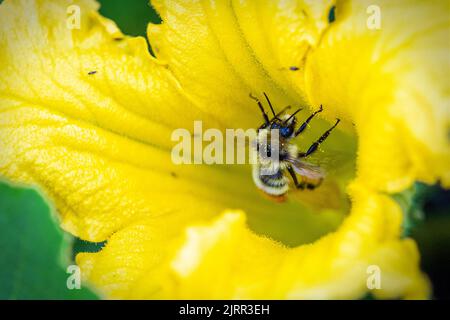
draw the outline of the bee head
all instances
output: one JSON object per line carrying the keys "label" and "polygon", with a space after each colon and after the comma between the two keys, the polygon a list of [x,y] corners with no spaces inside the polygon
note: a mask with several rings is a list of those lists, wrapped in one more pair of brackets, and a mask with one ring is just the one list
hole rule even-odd
{"label": "bee head", "polygon": [[283,118],[283,120],[279,119],[275,119],[271,124],[270,129],[278,129],[279,131],[280,136],[285,139],[290,138],[294,132],[296,123],[297,121],[295,116],[291,116],[287,115]]}

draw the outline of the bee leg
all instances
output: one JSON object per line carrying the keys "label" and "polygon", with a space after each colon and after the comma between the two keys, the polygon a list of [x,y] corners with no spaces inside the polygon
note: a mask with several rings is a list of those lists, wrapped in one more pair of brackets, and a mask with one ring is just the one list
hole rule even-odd
{"label": "bee leg", "polygon": [[316,188],[320,186],[323,180],[324,179],[320,179],[317,183],[306,182],[302,182],[305,184],[306,188],[310,190],[314,190]]}
{"label": "bee leg", "polygon": [[307,126],[314,116],[319,113],[323,111],[323,109],[322,105],[320,105],[320,109],[311,114],[306,120],[296,131],[294,135],[294,137],[295,137],[305,130]]}
{"label": "bee leg", "polygon": [[291,165],[287,166],[287,169],[293,180],[294,184],[295,184],[296,188],[301,189],[305,189],[306,186],[307,188],[307,184],[304,182],[303,181],[301,182],[298,181],[296,174]]}
{"label": "bee leg", "polygon": [[281,115],[287,110],[291,108],[291,107],[292,106],[288,105],[275,115],[273,119],[272,120],[272,121],[276,119],[280,120],[279,117]]}
{"label": "bee leg", "polygon": [[299,153],[299,157],[306,157],[316,151],[320,144],[324,142],[331,132],[338,124],[340,121],[340,119],[337,119],[336,123],[329,129],[315,142],[310,146],[306,153]]}
{"label": "bee leg", "polygon": [[[277,120],[281,121],[282,120],[278,117],[280,116],[287,110],[291,108],[291,107],[292,106],[288,105],[275,115],[269,122],[269,124],[273,122],[273,121]],[[259,129],[263,129],[268,127],[268,124],[266,123],[263,124],[263,125],[258,128]],[[300,108],[299,112],[301,110]]]}
{"label": "bee leg", "polygon": [[299,182],[297,178],[296,174],[292,167],[291,165],[287,166],[287,169],[292,178],[295,185],[297,189],[304,189],[313,190],[321,185],[323,179],[318,180],[318,181],[319,182],[315,183],[304,181]]}

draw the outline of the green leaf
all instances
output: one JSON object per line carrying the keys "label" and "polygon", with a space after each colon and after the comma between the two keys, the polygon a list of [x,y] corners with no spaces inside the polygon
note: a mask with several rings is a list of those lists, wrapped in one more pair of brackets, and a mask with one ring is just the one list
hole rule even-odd
{"label": "green leaf", "polygon": [[106,242],[107,241],[99,242],[91,242],[83,240],[78,238],[74,238],[73,244],[72,247],[72,253],[71,255],[73,260],[75,260],[76,255],[81,252],[85,253],[86,252],[92,253],[97,252],[98,252],[105,246]]}
{"label": "green leaf", "polygon": [[36,190],[16,187],[12,186],[0,181],[0,250],[1,254],[0,265],[0,299],[97,299],[96,295],[82,285],[80,289],[69,289],[67,283],[68,278],[73,275],[65,271],[70,264],[70,256],[71,238],[61,230],[53,217],[49,206]]}
{"label": "green leaf", "polygon": [[141,36],[146,37],[147,24],[150,22],[156,24],[161,23],[161,19],[156,11],[154,10],[149,1],[135,1],[113,0],[100,0],[101,7],[100,8],[100,13],[104,16],[112,19],[125,34],[133,36]]}
{"label": "green leaf", "polygon": [[423,211],[424,204],[428,196],[436,190],[436,186],[429,186],[422,183],[416,182],[411,188],[399,193],[392,195],[393,199],[396,200],[402,209],[404,217],[403,222],[403,236],[406,237],[410,236],[413,229],[417,226],[422,223],[425,217],[424,210]]}

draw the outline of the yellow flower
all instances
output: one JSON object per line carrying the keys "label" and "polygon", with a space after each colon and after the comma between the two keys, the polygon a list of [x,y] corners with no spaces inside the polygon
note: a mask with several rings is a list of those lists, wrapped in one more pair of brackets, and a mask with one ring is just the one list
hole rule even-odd
{"label": "yellow flower", "polygon": [[[94,1],[5,1],[0,6],[0,174],[17,182],[38,184],[57,206],[63,229],[87,241],[108,241],[100,252],[78,254],[77,259],[83,274],[106,298],[361,298],[369,292],[379,298],[426,298],[430,289],[426,276],[420,272],[418,252],[413,240],[401,237],[402,209],[389,195],[409,188],[415,180],[450,186],[449,110],[448,5],[443,1],[377,1],[381,13],[379,29],[368,25],[370,1],[170,1],[158,0],[153,3],[164,23],[149,26],[148,35],[157,58],[149,55],[145,39],[123,36],[113,22],[100,16]],[[248,93],[267,92],[278,109],[286,105],[316,107],[324,104],[323,119],[318,119],[299,142],[304,148],[338,117],[344,121],[322,147],[325,154],[344,159],[333,167],[324,185],[315,191],[291,192],[287,203],[279,204],[264,198],[252,183],[250,166],[228,165],[174,165],[170,160],[171,132],[177,128],[191,129],[194,120],[202,120],[205,128],[249,128],[258,126],[262,119]],[[381,270],[381,288],[370,290],[367,284],[369,265]],[[67,21],[72,18],[68,6],[80,6],[80,27]],[[336,21],[328,20],[334,5]]]}

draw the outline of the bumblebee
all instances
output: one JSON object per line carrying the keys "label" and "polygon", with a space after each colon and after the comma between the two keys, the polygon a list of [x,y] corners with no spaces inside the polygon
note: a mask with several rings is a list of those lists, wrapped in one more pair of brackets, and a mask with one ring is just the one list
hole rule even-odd
{"label": "bumblebee", "polygon": [[[297,146],[291,141],[304,131],[307,127],[312,119],[319,113],[323,111],[322,105],[314,112],[302,123],[298,127],[297,113],[303,109],[301,108],[290,114],[285,112],[291,108],[288,106],[276,114],[267,94],[263,93],[271,110],[273,117],[270,119],[259,99],[250,94],[250,98],[255,100],[263,116],[264,122],[257,130],[256,139],[252,145],[256,152],[256,160],[253,166],[253,179],[257,187],[270,196],[283,199],[289,189],[289,184],[288,173],[291,178],[295,188],[303,190],[307,189],[312,190],[319,186],[325,177],[325,171],[320,167],[307,162],[306,159],[318,149],[319,145],[325,141],[332,131],[339,123],[341,119],[337,119],[334,125],[323,133],[315,142],[313,142],[306,152],[300,151]],[[277,159],[272,158],[272,154],[277,151]],[[276,129],[277,133],[274,140],[272,136]]]}

